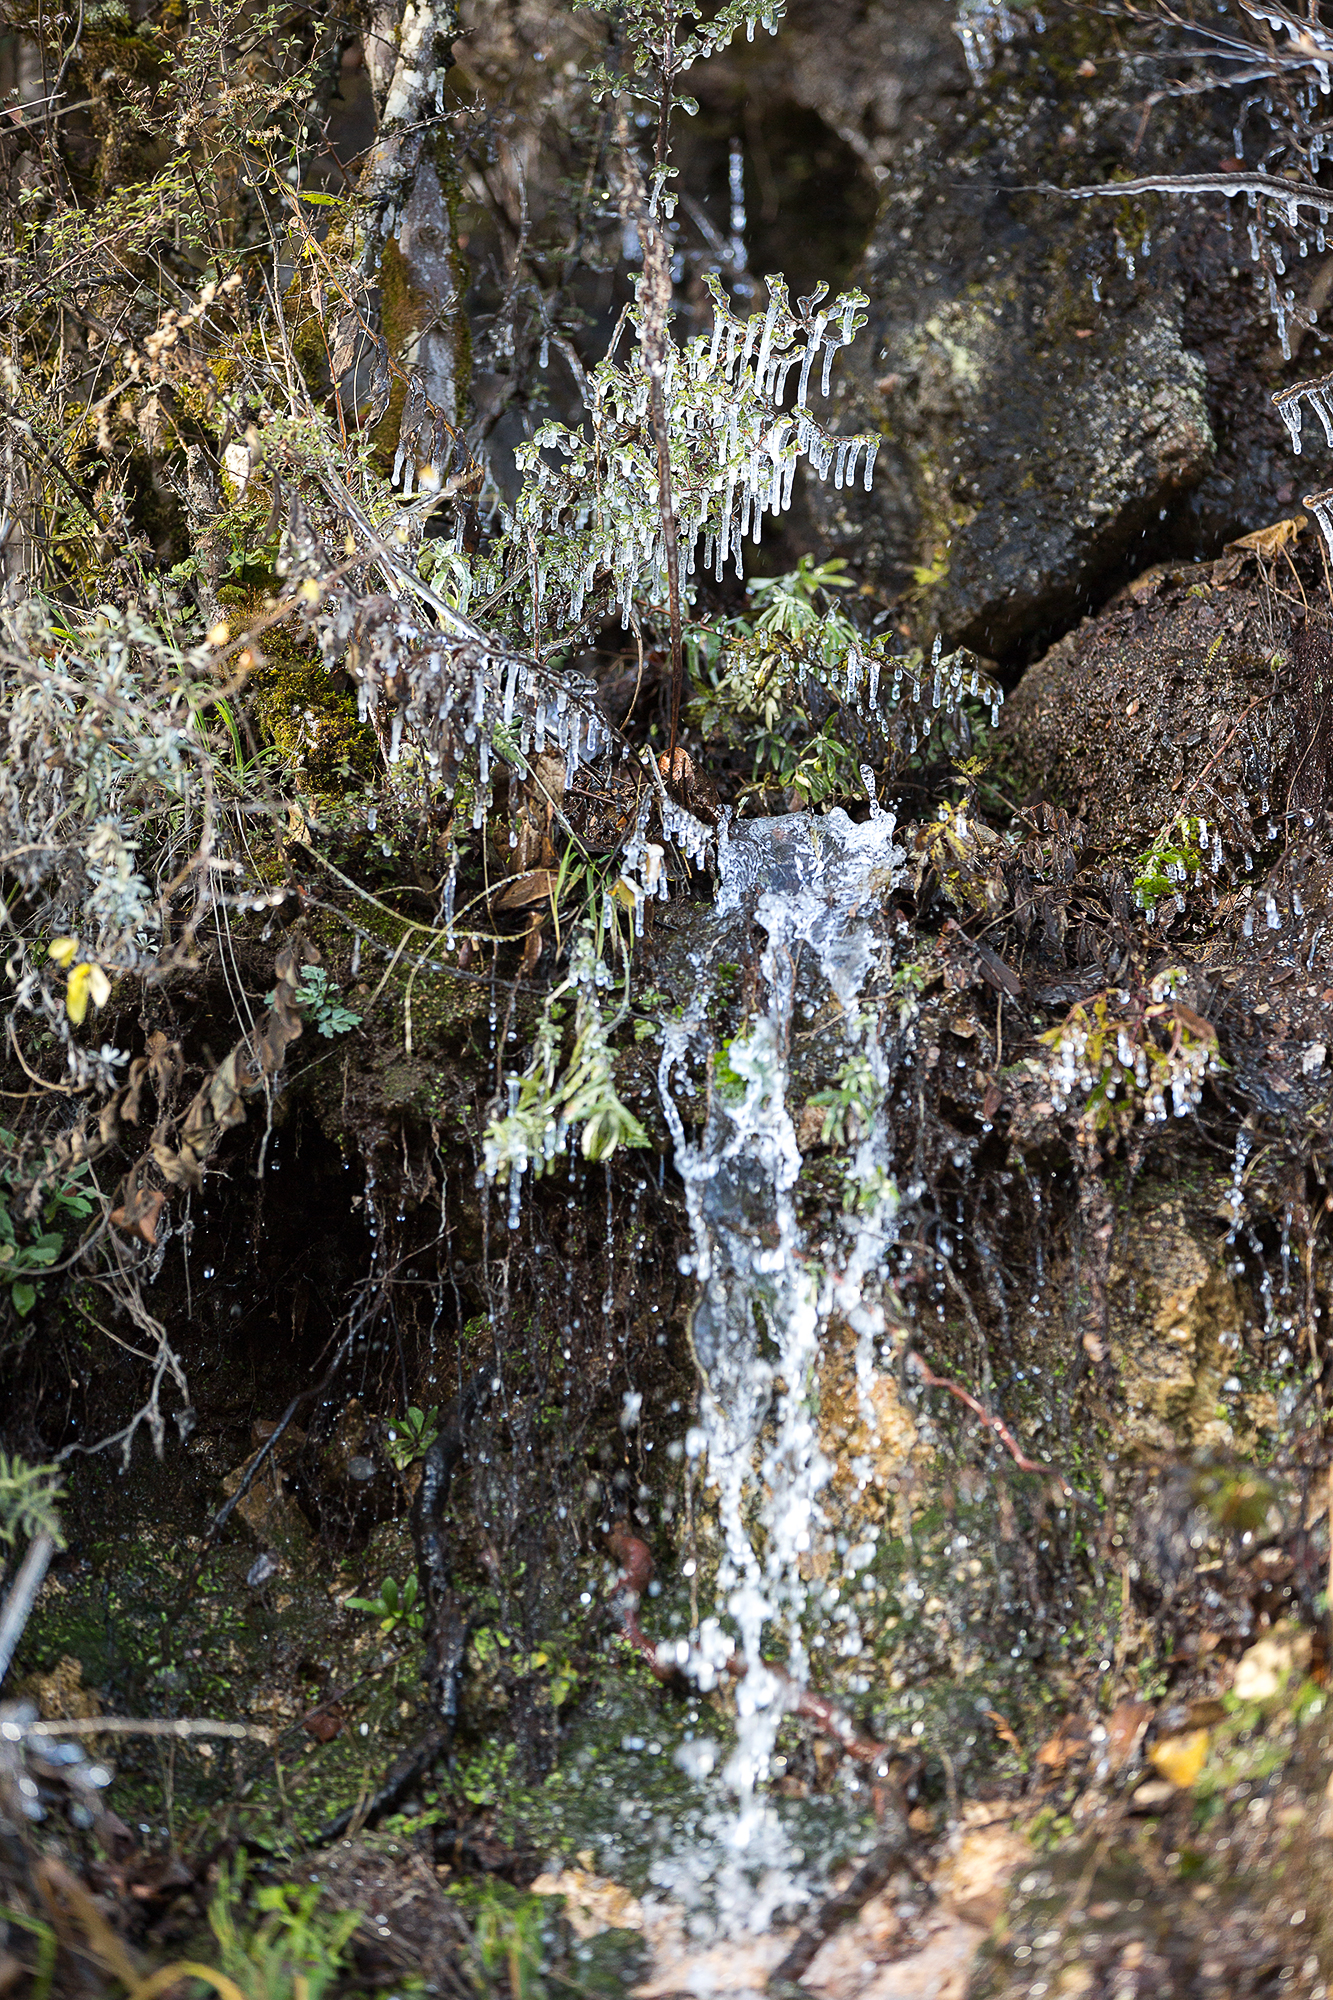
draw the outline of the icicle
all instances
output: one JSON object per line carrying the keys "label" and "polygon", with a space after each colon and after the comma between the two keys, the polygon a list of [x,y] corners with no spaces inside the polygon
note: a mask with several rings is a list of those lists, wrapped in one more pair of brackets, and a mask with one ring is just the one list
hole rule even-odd
{"label": "icicle", "polygon": [[807,344],[802,359],[796,402],[798,409],[806,406],[809,375],[818,349],[814,344]]}
{"label": "icicle", "polygon": [[866,442],[866,456],[863,475],[863,489],[868,493],[871,489],[872,476],[875,460],[879,446],[879,439],[875,437],[869,437]]}
{"label": "icicle", "polygon": [[1329,560],[1333,563],[1333,487],[1304,497],[1301,504],[1312,511],[1315,515]]}
{"label": "icicle", "polygon": [[1301,398],[1303,384],[1280,392],[1271,398],[1287,430],[1291,448],[1296,455],[1302,454],[1302,421]]}
{"label": "icicle", "polygon": [[770,356],[773,331],[777,316],[778,306],[776,297],[770,297],[763,323],[762,334],[756,366],[756,375],[761,395],[764,388],[764,379]]}
{"label": "icicle", "polygon": [[1330,400],[1330,389],[1333,389],[1333,384],[1327,379],[1320,383],[1309,386],[1307,396],[1310,405],[1322,423],[1327,443],[1333,450],[1333,404]]}

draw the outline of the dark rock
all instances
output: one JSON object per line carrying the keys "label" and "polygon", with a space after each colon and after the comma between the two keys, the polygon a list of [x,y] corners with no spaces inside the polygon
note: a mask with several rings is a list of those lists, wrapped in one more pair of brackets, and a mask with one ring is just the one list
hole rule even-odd
{"label": "dark rock", "polygon": [[[887,200],[858,277],[871,298],[869,324],[844,361],[836,428],[878,430],[884,439],[871,495],[811,484],[810,503],[826,541],[911,603],[917,625],[1000,658],[1032,650],[1149,562],[1172,554],[1213,555],[1229,537],[1272,520],[1291,502],[1296,471],[1267,395],[1284,379],[1272,323],[1260,317],[1247,254],[1242,269],[1223,200],[1195,209],[1159,196],[1119,202],[1066,200],[1041,185],[1105,184],[1132,161],[1136,174],[1212,169],[1230,152],[1233,103],[1227,93],[1147,104],[1164,79],[1162,30],[1072,9],[1005,51],[991,80],[958,110],[947,107],[901,152],[886,182]],[[1308,373],[1319,342],[1310,340],[1287,374]]]}

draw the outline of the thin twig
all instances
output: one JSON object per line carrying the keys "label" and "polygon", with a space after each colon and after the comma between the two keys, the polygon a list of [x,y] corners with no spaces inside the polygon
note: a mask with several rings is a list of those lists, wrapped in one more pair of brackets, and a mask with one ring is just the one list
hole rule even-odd
{"label": "thin twig", "polygon": [[198,1718],[150,1719],[98,1716],[31,1723],[25,1730],[25,1736],[54,1738],[81,1735],[136,1735],[187,1740],[198,1737],[216,1737],[273,1743],[275,1732],[264,1726]]}
{"label": "thin twig", "polygon": [[1012,1431],[1003,1420],[986,1409],[980,1401],[954,1381],[932,1371],[916,1350],[911,1348],[906,1357],[908,1366],[929,1386],[944,1389],[973,1412],[983,1424],[997,1436],[1019,1469],[1055,1478],[1066,1497],[1074,1501],[1080,1497],[1058,1469],[1048,1463],[1036,1461],[1024,1453]]}
{"label": "thin twig", "polygon": [[865,1903],[883,1887],[901,1860],[908,1842],[908,1829],[900,1814],[895,1813],[893,1829],[872,1849],[845,1887],[827,1899],[809,1922],[804,1925],[794,1943],[770,1977],[767,1990],[772,2000],[784,2000],[788,1990],[796,1985],[830,1935],[859,1912]]}
{"label": "thin twig", "polygon": [[0,1683],[4,1678],[44,1580],[57,1545],[55,1537],[47,1530],[40,1530],[32,1538],[19,1571],[0,1611]]}

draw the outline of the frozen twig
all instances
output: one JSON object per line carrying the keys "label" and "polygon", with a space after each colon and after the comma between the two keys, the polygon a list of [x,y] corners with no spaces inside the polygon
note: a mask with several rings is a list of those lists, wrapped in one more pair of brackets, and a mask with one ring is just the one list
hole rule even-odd
{"label": "frozen twig", "polygon": [[27,1725],[24,1733],[29,1738],[57,1738],[81,1735],[132,1735],[183,1740],[212,1737],[273,1743],[275,1733],[268,1727],[202,1718],[145,1719],[97,1716],[37,1722]]}

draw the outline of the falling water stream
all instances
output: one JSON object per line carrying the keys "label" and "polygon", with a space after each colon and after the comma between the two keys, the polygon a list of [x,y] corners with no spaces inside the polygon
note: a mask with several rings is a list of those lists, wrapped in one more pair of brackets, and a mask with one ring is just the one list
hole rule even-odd
{"label": "falling water stream", "polygon": [[[876,1012],[858,1005],[869,977],[886,969],[891,947],[883,910],[905,861],[892,816],[878,811],[863,825],[836,811],[748,821],[720,843],[719,921],[752,914],[768,939],[759,964],[763,994],[749,1025],[715,1060],[706,1122],[698,1138],[688,1137],[678,1100],[689,1050],[704,1026],[702,1002],[666,1028],[658,1084],[687,1201],[699,1290],[691,1334],[702,1381],[699,1423],[686,1441],[697,1475],[716,1490],[722,1549],[716,1609],[677,1657],[704,1690],[728,1672],[736,1681],[737,1741],[724,1775],[736,1801],[731,1820],[712,1826],[723,1854],[710,1888],[722,1929],[758,1932],[809,1896],[796,1849],[766,1794],[765,1781],[791,1684],[807,1685],[811,1668],[802,1627],[813,1557],[822,1545],[821,1492],[832,1474],[814,1420],[816,1376],[831,1323],[837,1319],[853,1331],[863,1412],[873,1436],[876,1420],[867,1390],[887,1325],[876,1295],[899,1204],[883,1098],[889,1077]],[[848,1160],[846,1210],[831,1237],[814,1244],[798,1220],[796,1191],[801,1162],[791,1098],[791,1050],[799,983],[803,1006],[838,1016],[849,1055],[860,1056],[869,1110]],[[854,1613],[844,1610],[837,1645],[845,1657],[861,1648]],[[786,1678],[765,1666],[765,1654],[785,1657]],[[678,1860],[670,1869],[671,1886],[679,1893],[683,1875]],[[712,984],[699,954],[700,994]]]}

